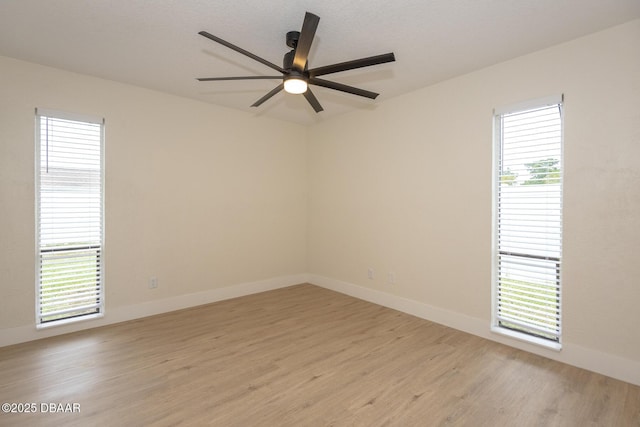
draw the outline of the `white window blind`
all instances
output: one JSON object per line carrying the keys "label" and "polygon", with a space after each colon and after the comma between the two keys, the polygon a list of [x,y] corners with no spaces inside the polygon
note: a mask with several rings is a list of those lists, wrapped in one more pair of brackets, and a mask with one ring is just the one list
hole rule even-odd
{"label": "white window blind", "polygon": [[495,226],[496,258],[494,268],[494,326],[560,343],[561,327],[560,285],[562,241],[562,103],[558,102],[496,115],[497,155]]}
{"label": "white window blind", "polygon": [[41,111],[36,111],[37,125],[37,201],[37,256],[38,260],[37,277],[36,312],[38,325],[76,318],[99,315],[103,313],[103,143],[104,120],[77,118],[65,114]]}

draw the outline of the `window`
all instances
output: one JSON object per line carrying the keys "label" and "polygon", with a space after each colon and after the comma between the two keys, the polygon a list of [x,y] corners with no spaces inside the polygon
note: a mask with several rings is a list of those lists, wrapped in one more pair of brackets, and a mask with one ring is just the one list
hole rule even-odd
{"label": "window", "polygon": [[494,213],[493,330],[560,349],[561,333],[561,297],[562,207],[562,127],[562,97],[504,110],[495,114],[495,129],[496,143],[495,152]]}
{"label": "window", "polygon": [[103,314],[104,257],[103,252],[103,173],[104,121],[41,110],[36,110],[36,230],[37,260],[36,323],[39,327],[90,317],[97,317]]}

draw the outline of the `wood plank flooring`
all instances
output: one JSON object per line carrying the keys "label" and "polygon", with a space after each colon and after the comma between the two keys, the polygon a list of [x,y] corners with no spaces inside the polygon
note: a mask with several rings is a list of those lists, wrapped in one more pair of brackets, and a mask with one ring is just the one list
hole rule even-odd
{"label": "wood plank flooring", "polygon": [[[0,348],[0,402],[37,403],[38,413],[0,414],[0,426],[201,426],[504,426],[640,426],[640,387],[523,352],[405,314],[310,285],[301,285],[24,344]],[[40,403],[79,403],[81,413],[40,413]]]}

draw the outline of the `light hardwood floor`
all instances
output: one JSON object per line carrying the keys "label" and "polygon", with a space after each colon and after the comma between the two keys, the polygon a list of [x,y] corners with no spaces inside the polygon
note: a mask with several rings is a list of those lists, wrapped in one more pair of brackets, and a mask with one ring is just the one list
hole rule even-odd
{"label": "light hardwood floor", "polygon": [[185,310],[0,349],[0,402],[41,403],[80,403],[80,413],[0,414],[0,426],[136,426],[140,425],[297,426],[640,426],[640,387],[526,353],[405,314],[310,285],[300,285]]}

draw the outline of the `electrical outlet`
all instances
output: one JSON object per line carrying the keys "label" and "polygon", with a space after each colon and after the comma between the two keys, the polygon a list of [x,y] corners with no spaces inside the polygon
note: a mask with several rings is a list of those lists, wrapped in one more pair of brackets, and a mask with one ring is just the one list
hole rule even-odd
{"label": "electrical outlet", "polygon": [[389,272],[388,275],[388,284],[390,285],[394,285],[395,283],[395,273],[393,272]]}
{"label": "electrical outlet", "polygon": [[148,286],[150,289],[154,289],[158,287],[158,281],[156,277],[154,276],[149,279]]}
{"label": "electrical outlet", "polygon": [[368,271],[368,279],[373,280],[375,276],[374,274],[374,270],[371,268],[369,268]]}

